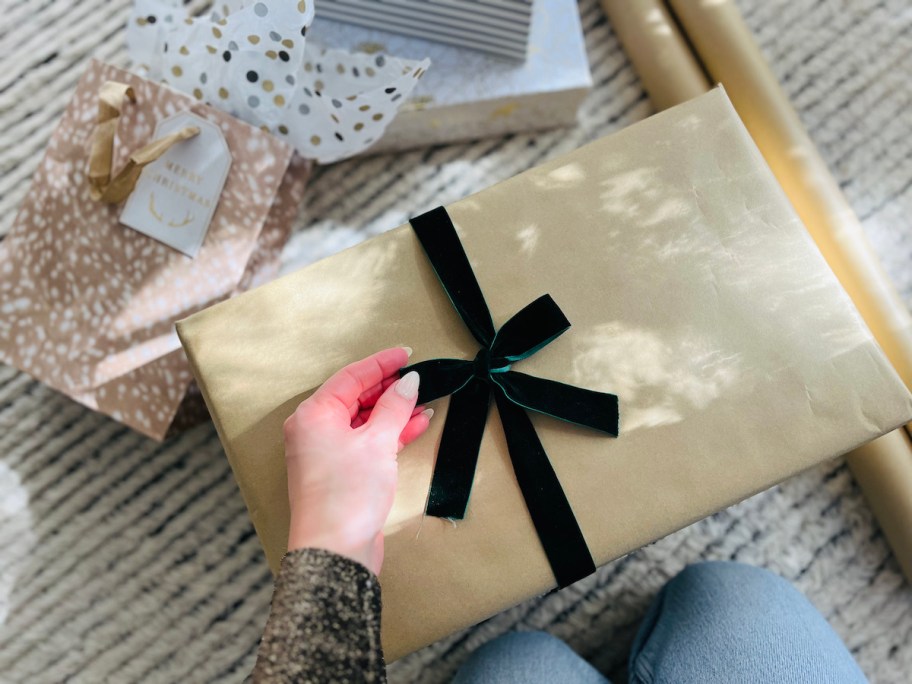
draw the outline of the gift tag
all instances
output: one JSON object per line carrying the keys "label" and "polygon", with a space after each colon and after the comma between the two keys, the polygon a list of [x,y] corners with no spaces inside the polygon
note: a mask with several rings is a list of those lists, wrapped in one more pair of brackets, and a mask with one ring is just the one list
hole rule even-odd
{"label": "gift tag", "polygon": [[144,168],[133,191],[127,200],[120,217],[121,223],[161,242],[191,257],[195,257],[201,246],[218,202],[232,161],[229,148],[218,125],[189,112],[181,112],[159,122],[154,135],[156,139],[176,132],[187,126],[197,126],[200,131],[198,135],[174,145],[161,157]]}

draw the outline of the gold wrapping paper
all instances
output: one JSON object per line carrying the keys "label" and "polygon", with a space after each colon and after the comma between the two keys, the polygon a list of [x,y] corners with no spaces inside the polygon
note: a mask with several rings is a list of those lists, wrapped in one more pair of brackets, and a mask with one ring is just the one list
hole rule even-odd
{"label": "gold wrapping paper", "polygon": [[[701,59],[714,77],[725,86],[748,129],[813,238],[907,385],[912,384],[908,371],[912,365],[909,315],[877,260],[858,221],[769,68],[732,2],[706,3],[671,1],[699,55],[695,56],[660,0],[602,0],[603,6],[657,110],[690,99],[692,91],[709,89],[709,79],[700,75]],[[848,463],[864,492],[907,578],[912,582],[912,447],[907,434],[887,435],[847,455]]]}
{"label": "gold wrapping paper", "polygon": [[[802,221],[907,387],[912,387],[912,317],[882,267],[859,222],[779,84],[732,0],[709,3],[669,0],[705,68],[715,80],[724,84],[737,110]],[[881,439],[846,457],[849,465],[856,476],[907,579],[912,580],[912,447],[907,434]]]}
{"label": "gold wrapping paper", "polygon": [[[532,418],[598,565],[607,562],[889,430],[912,416],[911,399],[804,230],[721,89],[717,90],[448,206],[497,325],[546,291],[553,296],[573,325],[568,332],[516,368],[522,372],[620,395],[622,436],[614,440],[537,414]],[[273,571],[285,551],[288,516],[281,424],[307,394],[341,366],[383,347],[406,344],[414,348],[413,362],[436,357],[473,358],[477,347],[449,302],[409,227],[405,226],[182,321],[177,326]],[[422,516],[447,406],[443,398],[428,432],[399,455],[400,483],[385,533],[383,644],[390,661],[555,585],[518,489],[496,411],[489,415],[466,519],[455,523]]]}
{"label": "gold wrapping paper", "polygon": [[690,0],[669,0],[703,63],[714,80],[723,84],[745,125],[832,269],[862,314],[884,351],[907,386],[912,388],[912,317],[879,262],[858,220],[769,67],[732,0],[697,2]]}

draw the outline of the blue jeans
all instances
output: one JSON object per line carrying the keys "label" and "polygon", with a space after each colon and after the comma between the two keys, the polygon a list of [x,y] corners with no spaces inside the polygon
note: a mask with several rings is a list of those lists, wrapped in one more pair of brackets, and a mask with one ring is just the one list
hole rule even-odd
{"label": "blue jeans", "polygon": [[[831,684],[863,682],[867,680],[840,639],[811,603],[785,579],[763,569],[732,562],[707,562],[688,567],[663,587],[648,611],[633,644],[629,662],[630,681],[636,684],[658,683],[765,682],[813,684],[817,682]],[[552,684],[608,684],[608,680],[561,641],[542,632],[517,632],[496,638],[473,653],[457,674],[452,684]]]}

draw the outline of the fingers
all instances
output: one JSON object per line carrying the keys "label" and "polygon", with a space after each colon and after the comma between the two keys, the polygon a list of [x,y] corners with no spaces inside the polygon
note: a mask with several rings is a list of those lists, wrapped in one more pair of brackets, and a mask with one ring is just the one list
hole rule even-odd
{"label": "fingers", "polygon": [[405,348],[398,347],[384,350],[362,360],[346,366],[328,379],[312,396],[313,401],[324,403],[346,413],[350,419],[353,415],[352,406],[357,404],[359,397],[365,392],[382,383],[384,379],[395,373],[407,363],[408,353]]}
{"label": "fingers", "polygon": [[[352,420],[351,427],[356,428],[368,422],[371,413],[373,409],[373,405],[371,407],[360,409]],[[425,406],[416,406],[412,412],[412,416],[415,416],[425,410]]]}
{"label": "fingers", "polygon": [[398,373],[386,378],[380,383],[362,393],[358,400],[349,407],[350,413],[353,420],[357,414],[364,413],[364,421],[365,423],[370,410],[385,390],[394,382],[398,379]]}
{"label": "fingers", "polygon": [[412,416],[401,433],[399,439],[399,449],[410,443],[419,437],[427,430],[430,420],[434,413],[433,409],[426,409]]}
{"label": "fingers", "polygon": [[411,418],[416,405],[420,378],[416,372],[412,371],[408,373],[386,389],[377,401],[370,414],[366,427],[373,432],[388,432],[396,440]]}

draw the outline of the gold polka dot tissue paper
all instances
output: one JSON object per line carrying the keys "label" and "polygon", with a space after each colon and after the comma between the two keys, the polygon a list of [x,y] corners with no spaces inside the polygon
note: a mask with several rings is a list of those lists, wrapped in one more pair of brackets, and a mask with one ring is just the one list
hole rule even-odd
{"label": "gold polka dot tissue paper", "polygon": [[216,4],[210,15],[190,17],[179,1],[136,0],[128,26],[128,42],[134,62],[144,68],[149,78],[161,81],[286,140],[304,157],[324,164],[357,154],[377,141],[430,65],[428,59],[402,59],[388,55],[308,47],[306,37],[314,16],[314,0],[240,2],[236,0]]}

